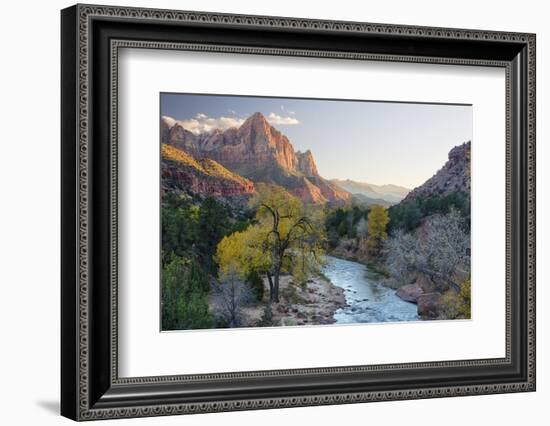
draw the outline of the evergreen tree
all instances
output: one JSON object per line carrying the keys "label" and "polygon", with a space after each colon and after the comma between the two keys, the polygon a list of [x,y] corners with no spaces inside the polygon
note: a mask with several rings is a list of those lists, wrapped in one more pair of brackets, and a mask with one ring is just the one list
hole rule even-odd
{"label": "evergreen tree", "polygon": [[217,244],[226,234],[229,228],[229,222],[227,210],[222,204],[218,202],[212,197],[208,197],[201,204],[198,216],[197,231],[198,238],[195,245],[199,259],[205,270],[213,274],[217,273],[217,267],[213,257],[215,253]]}
{"label": "evergreen tree", "polygon": [[210,328],[212,320],[208,310],[207,294],[208,284],[206,277],[199,266],[193,261],[189,261],[172,254],[163,268],[161,276],[162,295],[161,299],[162,307],[162,330],[169,330]]}

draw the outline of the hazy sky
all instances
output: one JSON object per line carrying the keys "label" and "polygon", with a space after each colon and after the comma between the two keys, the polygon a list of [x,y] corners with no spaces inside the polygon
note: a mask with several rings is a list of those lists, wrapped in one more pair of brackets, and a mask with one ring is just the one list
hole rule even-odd
{"label": "hazy sky", "polygon": [[349,179],[376,184],[394,184],[414,188],[429,179],[445,162],[450,148],[472,139],[472,107],[468,105],[456,105],[327,100],[206,95],[172,94],[162,93],[160,103],[161,115],[184,121],[187,127],[196,133],[210,130],[216,127],[225,128],[239,125],[249,116],[256,112],[262,112],[271,124],[287,136],[296,150],[311,149],[319,172],[325,178]]}

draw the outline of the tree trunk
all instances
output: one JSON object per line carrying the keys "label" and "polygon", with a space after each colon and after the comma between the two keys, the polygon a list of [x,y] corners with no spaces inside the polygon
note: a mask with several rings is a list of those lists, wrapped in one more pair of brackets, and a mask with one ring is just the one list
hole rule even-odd
{"label": "tree trunk", "polygon": [[266,275],[267,275],[270,291],[270,304],[273,300],[273,293],[274,289],[273,278],[270,272],[268,271]]}
{"label": "tree trunk", "polygon": [[271,254],[272,258],[271,273],[273,276],[273,287],[271,293],[271,302],[279,303],[279,277],[281,269],[282,257],[280,253],[280,245],[273,248]]}
{"label": "tree trunk", "polygon": [[274,273],[274,283],[272,295],[272,299],[275,303],[279,303],[279,281],[280,271],[278,268]]}

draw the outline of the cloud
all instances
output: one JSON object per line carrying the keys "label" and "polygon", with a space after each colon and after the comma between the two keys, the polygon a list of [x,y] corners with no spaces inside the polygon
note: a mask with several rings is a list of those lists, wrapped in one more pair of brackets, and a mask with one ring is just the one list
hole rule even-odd
{"label": "cloud", "polygon": [[245,120],[237,118],[220,116],[216,118],[210,117],[203,113],[198,113],[194,118],[185,120],[177,121],[180,125],[194,134],[209,133],[216,129],[226,130],[226,129],[234,127],[240,127]]}
{"label": "cloud", "polygon": [[173,118],[168,116],[161,116],[162,119],[170,128],[174,126],[177,122],[178,121]]}
{"label": "cloud", "polygon": [[[193,133],[196,134],[210,133],[216,129],[225,130],[231,128],[239,128],[247,118],[227,117],[223,116],[217,117],[211,117],[203,113],[197,113],[194,118],[182,120],[175,120],[169,117],[163,117],[167,122],[170,121],[170,125],[174,125],[176,122],[184,128]],[[301,123],[296,118],[288,116],[284,116],[271,112],[266,118],[273,126],[282,125],[296,125]]]}
{"label": "cloud", "polygon": [[267,116],[267,120],[273,125],[296,125],[301,123],[296,119],[296,118],[288,116],[282,116],[277,114],[273,112],[272,112]]}

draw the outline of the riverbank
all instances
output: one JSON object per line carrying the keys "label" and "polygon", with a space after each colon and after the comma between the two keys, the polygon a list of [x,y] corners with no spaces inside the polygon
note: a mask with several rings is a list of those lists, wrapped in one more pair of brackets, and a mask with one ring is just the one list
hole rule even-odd
{"label": "riverbank", "polygon": [[396,295],[395,291],[382,285],[382,277],[363,264],[358,262],[339,258],[332,256],[328,256],[329,261],[323,272],[333,284],[344,289],[347,305],[335,313],[336,322],[342,324],[410,321],[418,320],[416,306],[403,300]]}
{"label": "riverbank", "polygon": [[[384,278],[362,263],[329,255],[321,274],[309,280],[302,286],[294,284],[292,276],[287,275],[280,277],[279,302],[270,304],[268,282],[264,279],[264,296],[261,302],[247,302],[239,308],[239,327],[270,327],[307,325],[373,323],[407,321],[415,321],[419,319],[416,305],[406,301],[396,295],[396,291],[383,285]],[[219,312],[222,307],[219,300],[211,298],[209,302],[211,313]]]}
{"label": "riverbank", "polygon": [[436,286],[428,277],[418,273],[416,278],[410,277],[408,284],[399,283],[392,277],[382,264],[372,261],[365,252],[356,248],[355,251],[351,249],[350,240],[346,240],[347,242],[336,247],[329,255],[337,259],[358,263],[367,267],[369,271],[379,275],[378,283],[383,286],[393,290],[397,296],[406,302],[417,304],[418,298],[425,293],[430,294],[436,292]]}
{"label": "riverbank", "polygon": [[[346,300],[343,289],[334,285],[324,277],[318,276],[308,280],[304,286],[293,285],[291,276],[283,276],[280,278],[279,303],[271,303],[271,326],[285,326],[331,324],[335,322],[334,315],[337,310],[346,306]],[[246,327],[269,326],[265,321],[266,308],[269,295],[268,282],[264,281],[266,301],[250,306],[246,306],[241,310]]]}
{"label": "riverbank", "polygon": [[355,262],[361,264],[367,267],[370,271],[378,274],[387,279],[389,275],[388,271],[384,267],[384,266],[369,259],[366,254],[358,251],[354,252],[349,251],[345,250],[340,247],[336,247],[336,248],[329,252],[328,255],[335,258]]}

